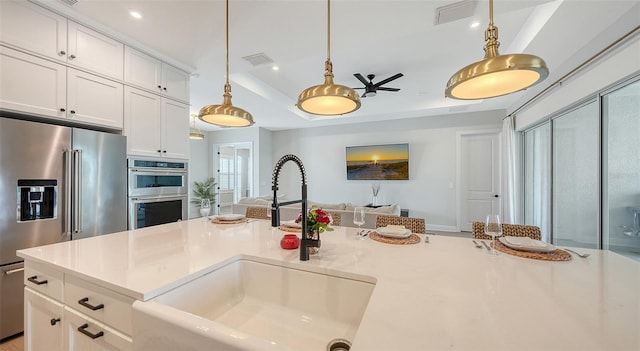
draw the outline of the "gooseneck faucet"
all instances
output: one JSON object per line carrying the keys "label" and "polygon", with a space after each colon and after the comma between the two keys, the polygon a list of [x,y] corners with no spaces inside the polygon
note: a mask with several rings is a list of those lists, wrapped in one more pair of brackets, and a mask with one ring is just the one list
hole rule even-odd
{"label": "gooseneck faucet", "polygon": [[[300,260],[305,261],[309,260],[309,247],[320,247],[320,240],[310,238],[308,234],[307,221],[307,194],[306,173],[302,162],[296,155],[288,154],[280,158],[274,168],[272,182],[273,198],[271,210],[272,223],[272,227],[278,227],[280,224],[279,212],[280,206],[298,203],[301,203],[301,211],[302,217],[300,249]],[[301,173],[302,181],[301,193],[302,199],[279,203],[277,195],[278,185],[278,177],[283,166],[287,161],[293,161],[299,168]]]}

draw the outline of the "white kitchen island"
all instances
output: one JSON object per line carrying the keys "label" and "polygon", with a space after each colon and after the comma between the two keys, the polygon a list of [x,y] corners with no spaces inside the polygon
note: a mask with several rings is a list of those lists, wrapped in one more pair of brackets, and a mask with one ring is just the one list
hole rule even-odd
{"label": "white kitchen island", "polygon": [[[186,283],[201,277],[237,256],[282,262],[289,266],[319,272],[334,272],[374,278],[375,286],[352,343],[352,350],[640,350],[640,263],[612,252],[580,249],[592,255],[585,259],[575,257],[565,262],[542,261],[512,256],[504,253],[493,257],[467,239],[430,235],[430,242],[407,245],[383,244],[370,239],[355,240],[356,228],[335,227],[335,231],[322,234],[322,249],[308,261],[299,261],[299,250],[282,250],[279,243],[284,232],[270,227],[270,222],[258,220],[243,224],[213,224],[200,218],[186,221],[17,251],[26,263],[25,279],[36,276],[32,281],[26,281],[26,342],[37,346],[46,333],[49,350],[58,342],[66,349],[82,349],[83,339],[102,342],[102,348],[137,349],[130,305],[137,301],[149,301]],[[96,311],[74,304],[84,294],[90,298],[85,302],[93,307],[104,299],[104,306]],[[94,335],[102,330],[103,335],[93,339],[86,335],[71,335],[88,321],[87,334]],[[48,321],[52,318],[50,329],[32,324],[38,319]],[[49,283],[38,285],[34,283],[47,279]]]}

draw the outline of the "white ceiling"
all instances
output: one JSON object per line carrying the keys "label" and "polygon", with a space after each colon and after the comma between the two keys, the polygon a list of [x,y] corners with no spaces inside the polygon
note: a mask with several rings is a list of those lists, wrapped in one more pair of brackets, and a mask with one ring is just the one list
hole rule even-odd
{"label": "white ceiling", "polygon": [[[524,52],[541,56],[547,63],[552,73],[548,79],[530,90],[484,101],[462,101],[444,98],[444,88],[449,77],[459,69],[483,58],[484,31],[488,23],[488,1],[477,1],[474,15],[435,26],[436,8],[457,2],[429,0],[334,0],[331,4],[331,53],[336,83],[354,87],[363,86],[352,74],[376,74],[375,82],[400,72],[405,75],[385,86],[400,88],[400,92],[379,91],[377,96],[362,99],[362,107],[352,114],[329,118],[306,114],[295,107],[298,95],[305,88],[322,83],[327,42],[327,3],[323,0],[230,0],[230,76],[234,105],[252,113],[257,126],[274,130],[447,114],[452,113],[497,110],[512,110],[581,62],[588,51],[597,51],[616,39],[617,32],[611,28],[621,26],[620,21],[631,10],[638,14],[638,0],[494,0],[494,23],[499,29],[500,50],[502,54]],[[191,71],[191,112],[196,113],[205,105],[221,103],[225,76],[225,2],[221,0],[80,0],[70,8],[59,0],[40,0],[51,6],[101,29],[112,28],[111,33],[140,48]],[[264,52],[280,69],[274,72],[271,64],[253,66],[241,57]],[[138,21],[127,14],[130,10],[137,10],[145,17]],[[198,126],[205,130],[220,129],[199,121]],[[481,23],[476,29],[469,27],[474,20]]]}

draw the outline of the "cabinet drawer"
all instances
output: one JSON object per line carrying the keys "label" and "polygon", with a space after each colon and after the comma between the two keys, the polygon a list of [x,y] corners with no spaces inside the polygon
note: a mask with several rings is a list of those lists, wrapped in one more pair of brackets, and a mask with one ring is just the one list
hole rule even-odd
{"label": "cabinet drawer", "polygon": [[39,263],[26,261],[25,263],[24,280],[24,285],[51,298],[59,301],[63,301],[63,272],[57,271]]}
{"label": "cabinet drawer", "polygon": [[83,281],[73,276],[67,276],[65,280],[64,299],[65,305],[111,327],[116,329],[128,335],[132,335],[132,304],[135,300],[104,288]]}
{"label": "cabinet drawer", "polygon": [[72,309],[65,305],[63,314],[65,339],[65,349],[70,351],[74,350],[78,351],[87,350],[119,350],[128,351],[132,350],[132,339],[126,335],[122,334],[106,325]]}

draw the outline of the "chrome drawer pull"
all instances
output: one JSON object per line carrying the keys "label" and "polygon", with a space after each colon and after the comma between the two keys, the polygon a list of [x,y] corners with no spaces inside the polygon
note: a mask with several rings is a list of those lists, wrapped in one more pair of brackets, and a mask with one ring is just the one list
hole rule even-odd
{"label": "chrome drawer pull", "polygon": [[49,282],[46,280],[38,281],[37,279],[37,275],[35,275],[28,278],[27,279],[28,281],[33,283],[37,285],[41,285],[46,284]]}
{"label": "chrome drawer pull", "polygon": [[89,298],[87,297],[84,298],[78,301],[79,304],[93,311],[98,310],[104,308],[104,306],[103,304],[95,305],[95,306],[88,303]]}
{"label": "chrome drawer pull", "polygon": [[95,339],[104,335],[105,334],[101,331],[97,332],[99,333],[94,334],[86,330],[87,327],[88,329],[88,324],[86,323],[80,326],[79,326],[77,330],[83,334],[93,339]]}

